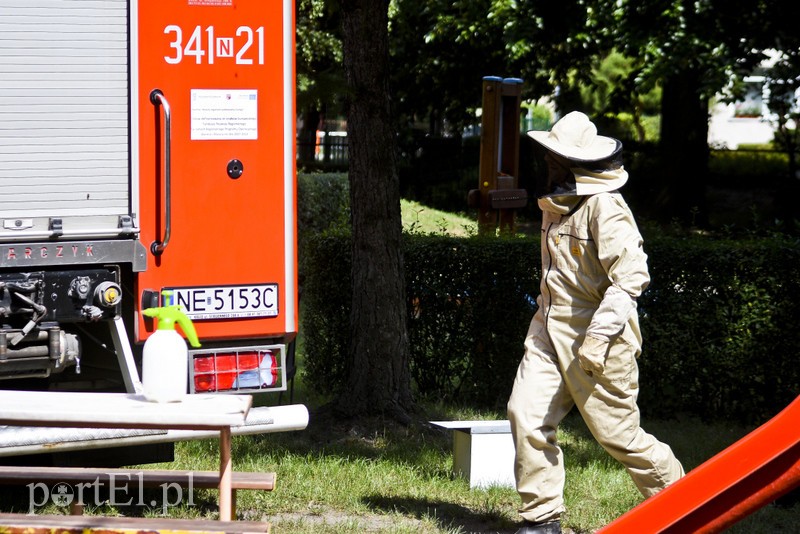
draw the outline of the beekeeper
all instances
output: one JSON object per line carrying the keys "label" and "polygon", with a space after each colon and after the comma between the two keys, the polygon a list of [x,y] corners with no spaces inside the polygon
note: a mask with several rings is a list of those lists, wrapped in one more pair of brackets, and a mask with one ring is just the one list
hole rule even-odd
{"label": "beekeeper", "polygon": [[621,142],[598,134],[595,126],[584,113],[572,112],[560,119],[549,131],[533,131],[528,134],[544,148],[548,177],[547,189],[537,202],[543,213],[541,240],[542,274],[538,306],[525,339],[525,353],[519,366],[507,407],[516,449],[515,473],[524,524],[517,534],[560,534],[560,515],[565,511],[563,492],[565,479],[563,459],[556,434],[559,423],[575,405],[597,441],[626,468],[640,492],[647,498],[680,478],[685,472],[670,448],[642,429],[637,401],[639,384],[637,360],[642,344],[636,300],[649,283],[647,257],[642,248],[643,241],[630,210],[618,190],[629,178],[621,163]]}

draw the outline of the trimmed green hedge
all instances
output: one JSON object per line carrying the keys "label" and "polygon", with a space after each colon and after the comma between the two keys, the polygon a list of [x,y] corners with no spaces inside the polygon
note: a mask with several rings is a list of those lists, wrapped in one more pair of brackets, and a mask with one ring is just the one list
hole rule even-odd
{"label": "trimmed green hedge", "polygon": [[[640,402],[644,413],[663,417],[683,413],[708,418],[758,422],[784,408],[800,391],[800,368],[796,331],[800,325],[800,245],[786,238],[769,236],[757,241],[713,240],[699,237],[683,239],[646,236],[652,283],[639,302],[644,342]],[[503,407],[508,397],[538,293],[539,267],[539,242],[535,239],[450,238],[441,236],[407,235],[404,244],[408,300],[412,375],[419,396],[463,401],[477,406]],[[305,341],[305,376],[312,386],[325,393],[339,393],[344,383],[350,300],[350,238],[340,230],[310,237],[301,266],[306,275],[301,304],[301,325]]]}
{"label": "trimmed green hedge", "polygon": [[321,233],[331,228],[345,228],[349,223],[349,188],[348,177],[346,173],[321,173],[315,174],[301,173],[297,175],[298,213],[298,234],[301,245],[305,244],[308,236]]}
{"label": "trimmed green hedge", "polygon": [[479,405],[505,405],[521,352],[520,348],[535,306],[539,259],[538,243],[531,240],[481,239],[462,239],[434,236],[407,235],[405,243],[406,278],[409,312],[409,331],[412,376],[420,393],[424,395],[468,400]]}
{"label": "trimmed green hedge", "polygon": [[709,165],[709,183],[727,187],[743,189],[752,189],[758,185],[762,187],[775,187],[780,181],[787,180],[788,166],[788,157],[785,153],[769,150],[715,150],[710,152]]}
{"label": "trimmed green hedge", "polygon": [[773,236],[747,241],[692,239],[651,239],[644,244],[650,257],[651,285],[639,301],[644,342],[641,403],[660,415],[677,412],[687,412],[707,418],[723,417],[752,423],[763,420],[783,408],[800,393],[800,372],[796,332],[800,322],[800,247],[795,239]]}

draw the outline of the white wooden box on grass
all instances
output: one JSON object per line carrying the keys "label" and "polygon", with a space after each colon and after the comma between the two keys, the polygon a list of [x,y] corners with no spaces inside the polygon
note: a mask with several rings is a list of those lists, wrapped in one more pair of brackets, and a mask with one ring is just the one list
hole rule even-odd
{"label": "white wooden box on grass", "polygon": [[434,425],[453,430],[453,470],[456,475],[464,476],[469,482],[469,488],[484,488],[492,486],[500,486],[515,487],[514,468],[515,450],[508,419],[499,421],[431,421]]}

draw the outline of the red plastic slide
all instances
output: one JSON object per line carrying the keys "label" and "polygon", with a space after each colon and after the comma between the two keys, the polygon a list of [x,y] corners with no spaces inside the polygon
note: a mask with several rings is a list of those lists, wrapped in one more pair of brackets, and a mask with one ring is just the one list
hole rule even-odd
{"label": "red plastic slide", "polygon": [[657,533],[710,533],[719,532],[800,485],[800,395],[789,406],[771,420],[687,474],[684,478],[647,500],[597,532],[602,534]]}

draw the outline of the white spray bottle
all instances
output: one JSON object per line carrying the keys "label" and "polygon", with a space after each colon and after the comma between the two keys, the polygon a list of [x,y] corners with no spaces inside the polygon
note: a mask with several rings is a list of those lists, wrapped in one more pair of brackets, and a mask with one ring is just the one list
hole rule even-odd
{"label": "white spray bottle", "polygon": [[[143,394],[147,400],[157,402],[174,402],[182,400],[187,391],[188,377],[188,351],[185,340],[175,331],[175,322],[179,324],[193,347],[200,347],[192,322],[184,313],[180,305],[167,305],[162,307],[150,308],[141,311],[145,316],[157,318],[157,330],[146,340],[143,351],[142,368],[142,380]],[[163,295],[168,302],[172,292],[163,291]]]}

